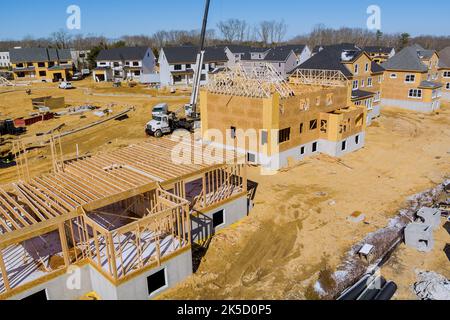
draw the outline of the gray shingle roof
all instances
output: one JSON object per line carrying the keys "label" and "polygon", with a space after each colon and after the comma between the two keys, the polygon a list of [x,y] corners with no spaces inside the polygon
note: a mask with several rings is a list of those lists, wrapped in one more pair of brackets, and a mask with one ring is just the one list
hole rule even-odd
{"label": "gray shingle roof", "polygon": [[[179,64],[186,63],[195,64],[197,59],[197,55],[200,47],[188,46],[179,46],[177,47],[165,47],[161,50],[163,50],[167,60],[171,64]],[[225,47],[209,47],[205,49],[204,63],[217,62],[224,62],[228,60],[225,51]]]}
{"label": "gray shingle roof", "polygon": [[278,48],[284,48],[289,50],[293,50],[295,54],[301,54],[304,50],[306,46],[305,44],[287,44],[289,45],[278,46]]}
{"label": "gray shingle roof", "polygon": [[429,81],[422,81],[419,86],[421,88],[434,88],[432,89],[442,87],[442,84],[440,83]]}
{"label": "gray shingle roof", "polygon": [[372,92],[364,91],[365,90],[356,89],[358,90],[353,90],[351,95],[352,99],[360,99],[370,97],[376,95]]}
{"label": "gray shingle roof", "polygon": [[439,67],[442,68],[450,68],[450,46],[445,48],[439,52]]}
{"label": "gray shingle roof", "polygon": [[372,62],[371,65],[371,69],[372,73],[377,73],[384,72],[385,70],[381,65],[375,62]]}
{"label": "gray shingle roof", "polygon": [[149,49],[148,47],[122,47],[120,48],[115,48],[111,49],[103,50],[99,53],[96,59],[98,61],[113,61],[136,60],[143,60],[146,53]]}
{"label": "gray shingle roof", "polygon": [[348,49],[348,46],[344,44],[343,46],[330,46],[324,47],[324,49],[313,56],[295,69],[294,71],[298,69],[308,69],[331,70],[337,70],[342,72],[346,76],[351,78],[352,74],[345,65],[342,64],[341,58],[342,48]]}
{"label": "gray shingle roof", "polygon": [[285,62],[294,51],[291,49],[287,47],[278,47],[271,49],[264,59],[264,61],[266,61]]}
{"label": "gray shingle roof", "polygon": [[381,65],[384,69],[389,70],[407,71],[411,71],[426,72],[428,69],[426,65],[420,60],[418,52],[418,48],[415,46],[411,46],[405,48],[398,53],[387,61]]}
{"label": "gray shingle roof", "polygon": [[23,48],[19,49],[10,49],[10,59],[12,63],[35,62],[62,61],[71,60],[70,50],[66,49],[41,48],[40,48]]}
{"label": "gray shingle roof", "polygon": [[375,46],[367,46],[363,48],[363,50],[369,53],[377,53],[390,54],[394,48],[393,47]]}

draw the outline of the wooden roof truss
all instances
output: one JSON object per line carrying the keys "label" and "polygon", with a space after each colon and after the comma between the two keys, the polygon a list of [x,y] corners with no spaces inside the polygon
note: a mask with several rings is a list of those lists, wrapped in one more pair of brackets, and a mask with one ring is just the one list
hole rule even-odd
{"label": "wooden roof truss", "polygon": [[269,98],[276,92],[283,98],[294,96],[294,92],[286,81],[278,73],[272,65],[267,63],[262,63],[258,66],[237,64],[236,66],[216,74],[210,80],[207,89],[210,92],[218,94],[241,96],[253,98]]}
{"label": "wooden roof truss", "polygon": [[290,77],[289,82],[294,85],[315,85],[337,87],[346,87],[348,82],[348,78],[339,70],[332,70],[310,69],[297,69]]}

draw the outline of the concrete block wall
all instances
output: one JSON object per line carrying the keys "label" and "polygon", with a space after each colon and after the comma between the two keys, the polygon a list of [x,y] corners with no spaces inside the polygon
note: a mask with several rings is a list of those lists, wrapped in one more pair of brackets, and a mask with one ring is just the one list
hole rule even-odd
{"label": "concrete block wall", "polygon": [[[246,195],[243,195],[242,197],[206,212],[200,212],[196,215],[191,216],[192,233],[192,238],[193,242],[198,243],[203,241],[214,235],[214,233],[228,227],[233,224],[246,217],[248,213],[248,200]],[[216,228],[213,227],[213,214],[223,210],[224,215],[224,223]]]}
{"label": "concrete block wall", "polygon": [[382,107],[387,107],[398,108],[411,111],[423,113],[430,113],[439,109],[440,105],[439,106],[433,105],[433,103],[429,103],[417,101],[418,102],[412,101],[402,100],[386,99],[382,99],[382,104],[381,102]]}
{"label": "concrete block wall", "polygon": [[450,90],[447,90],[443,89],[442,95],[441,99],[446,102],[448,102],[446,103],[450,102]]}
{"label": "concrete block wall", "polygon": [[[88,293],[93,291],[97,293],[102,300],[148,300],[153,298],[162,292],[174,286],[188,277],[193,274],[192,259],[192,250],[188,250],[164,263],[159,267],[150,270],[135,277],[121,285],[117,286],[112,283],[94,268],[88,264],[79,269],[80,288],[71,290],[67,287],[68,279],[74,274],[65,274],[25,291],[9,299],[11,300],[20,300],[39,292],[45,289],[48,300],[75,300]],[[151,295],[148,291],[147,278],[161,270],[165,270],[166,280],[167,285]]]}
{"label": "concrete block wall", "polygon": [[[365,146],[365,139],[366,135],[364,131],[360,133],[352,136],[338,142],[335,142],[327,140],[319,140],[319,148],[320,152],[329,155],[333,157],[340,157],[346,154],[357,151]],[[345,149],[343,147],[345,141]]]}

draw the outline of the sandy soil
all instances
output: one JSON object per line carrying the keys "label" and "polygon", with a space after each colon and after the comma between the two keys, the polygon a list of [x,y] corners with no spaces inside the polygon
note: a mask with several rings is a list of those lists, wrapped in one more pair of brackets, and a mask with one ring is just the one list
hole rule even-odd
{"label": "sandy soil", "polygon": [[[340,161],[324,156],[312,158],[275,176],[261,176],[258,168],[250,168],[250,178],[258,184],[255,207],[248,218],[214,237],[197,273],[179,286],[162,295],[162,299],[304,299],[307,286],[315,281],[320,270],[329,269],[334,270],[352,245],[364,238],[366,234],[385,226],[389,218],[395,215],[407,197],[440,183],[450,171],[450,106],[444,106],[440,114],[420,115],[390,110],[384,111],[378,122],[368,129],[366,148],[346,156]],[[133,105],[136,109],[127,120],[110,122],[62,139],[65,157],[74,156],[77,143],[81,153],[108,150],[146,139],[143,126],[150,120],[152,106],[160,102],[168,102],[174,111],[188,101],[183,92],[167,97],[154,97],[170,95],[141,87],[112,89],[110,84],[93,84],[88,81],[74,84],[79,88],[62,92],[53,84],[33,85],[33,96],[27,96],[23,88],[17,88],[18,92],[1,93],[11,88],[0,88],[0,118],[26,116],[32,112],[30,98],[44,95],[65,96],[66,102],[73,105],[89,103],[103,107],[116,103],[115,112],[124,106]],[[402,247],[396,255],[398,263],[409,268],[408,272],[397,272],[394,263],[392,269],[386,268],[386,274],[401,285],[400,298],[410,298],[408,288],[414,281],[412,271],[421,259],[427,263],[422,267],[443,274],[449,270],[439,252],[440,241],[433,255],[421,256]],[[46,148],[33,151],[30,155],[31,175],[49,171],[50,152]],[[98,118],[88,116],[86,120],[70,116],[61,119],[67,126],[64,130]],[[31,127],[30,134],[48,130],[59,124],[56,119]],[[0,185],[16,179],[15,168],[0,171]],[[355,224],[347,220],[355,211],[366,215],[365,223]]]}
{"label": "sandy soil", "polygon": [[[95,84],[91,81],[86,79],[80,82],[73,82],[77,89],[71,90],[61,90],[57,88],[57,84],[33,84],[31,88],[32,92],[31,97],[25,93],[26,87],[0,87],[0,119],[26,117],[33,111],[31,103],[32,98],[43,96],[65,97],[66,103],[72,106],[76,106],[89,104],[100,107],[102,110],[112,105],[113,115],[133,106],[137,109],[129,115],[129,119],[122,121],[111,121],[93,128],[62,138],[63,153],[66,158],[75,156],[77,143],[81,155],[88,152],[93,153],[123,146],[141,141],[147,138],[144,129],[146,123],[151,120],[151,111],[153,106],[161,102],[167,102],[171,110],[177,110],[190,100],[182,90],[172,95],[168,92],[159,92],[154,89],[149,89],[142,86],[131,88],[125,86],[121,88],[113,88],[111,83]],[[38,123],[28,127],[27,136],[34,136],[38,133],[48,131],[63,123],[65,124],[61,131],[63,132],[95,122],[101,119],[90,112],[83,114],[87,117],[82,119],[79,115],[68,115],[61,118]],[[34,149],[29,155],[30,171],[32,175],[48,171],[51,155],[49,148]],[[0,184],[5,184],[17,179],[16,168],[11,168],[0,171]]]}
{"label": "sandy soil", "polygon": [[[259,183],[254,210],[244,221],[221,233],[213,239],[197,273],[182,284],[162,295],[159,299],[304,299],[309,285],[316,281],[319,271],[326,269],[335,270],[350,247],[364,238],[367,234],[385,226],[404,204],[406,198],[441,183],[450,172],[450,107],[445,105],[439,114],[420,115],[390,110],[385,111],[377,123],[368,129],[367,148],[348,155],[339,161],[322,156],[312,158],[297,166],[275,176],[261,176],[258,169],[251,169],[251,179]],[[425,256],[402,247],[397,253],[391,268],[387,267],[385,271],[388,278],[397,282],[400,287],[398,299],[413,298],[408,292],[410,285],[414,283],[413,270],[417,267],[449,276],[449,265],[442,250],[444,242],[449,242],[449,236],[441,232],[435,251]],[[365,222],[356,224],[346,219],[357,210],[367,216]],[[397,271],[395,261],[404,266],[409,272]]]}

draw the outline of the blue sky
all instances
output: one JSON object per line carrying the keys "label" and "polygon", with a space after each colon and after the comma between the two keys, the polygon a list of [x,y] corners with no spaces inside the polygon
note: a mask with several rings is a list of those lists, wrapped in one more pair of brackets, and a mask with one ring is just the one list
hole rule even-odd
{"label": "blue sky", "polygon": [[[75,4],[81,8],[82,29],[73,33],[94,34],[114,38],[127,34],[151,34],[158,30],[182,29],[186,30],[199,29],[203,12],[204,0],[68,0],[16,0],[14,1],[2,1],[2,18],[0,22],[0,39],[20,39],[25,36],[44,37],[61,28],[65,28],[68,15],[65,11],[69,5]],[[387,33],[396,32],[408,32],[413,35],[427,34],[450,35],[450,0],[437,0],[426,2],[422,0],[352,0],[340,1],[322,0],[318,1],[286,0],[212,0],[209,27],[215,27],[218,21],[234,18],[244,19],[252,24],[262,20],[277,20],[284,19],[289,27],[287,38],[310,31],[312,27],[320,23],[333,28],[344,26],[365,28],[367,17],[366,10],[369,5],[375,4],[381,7],[382,31]]]}

